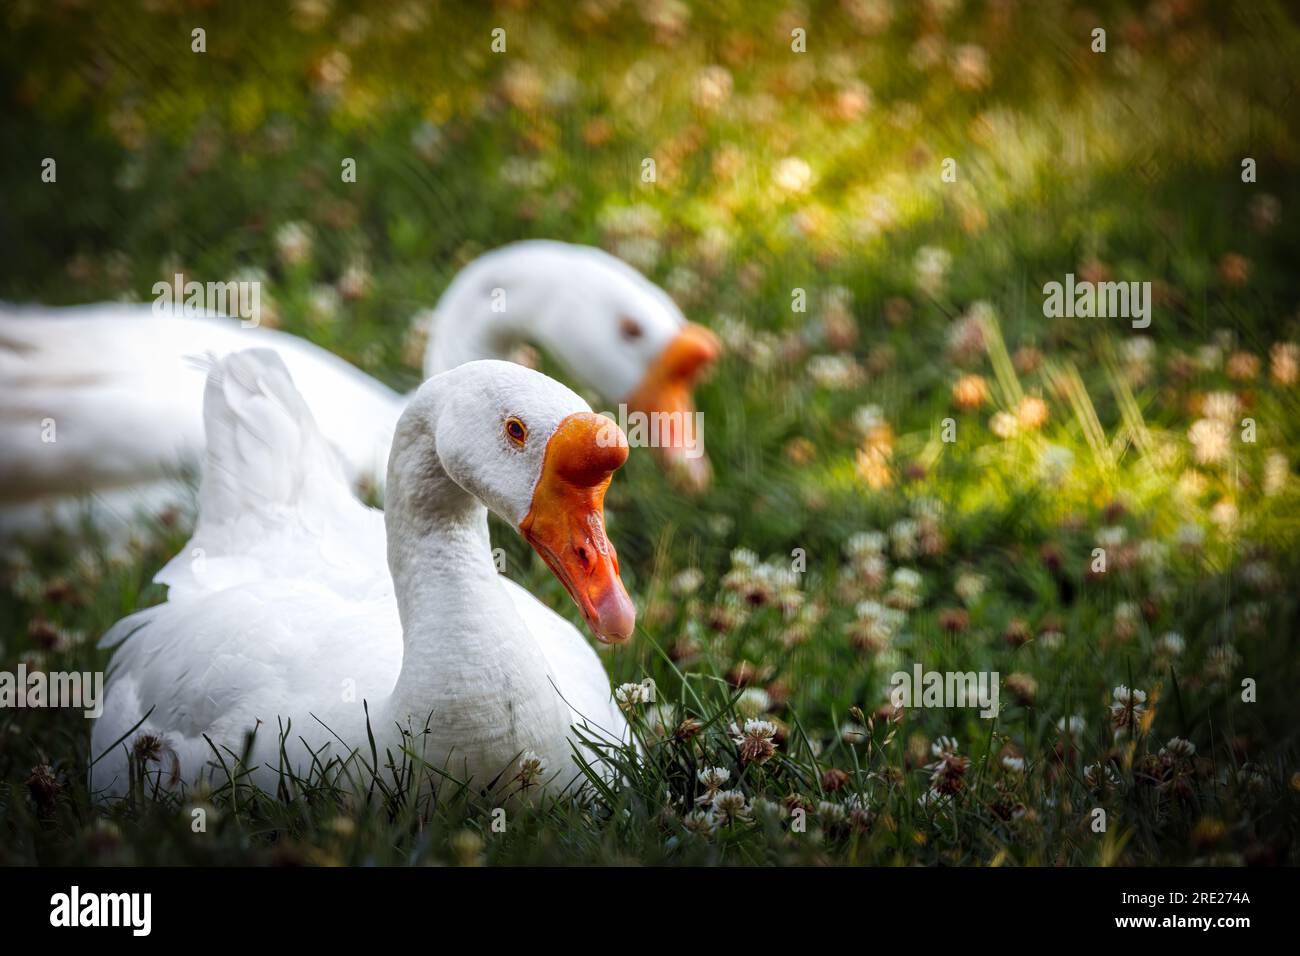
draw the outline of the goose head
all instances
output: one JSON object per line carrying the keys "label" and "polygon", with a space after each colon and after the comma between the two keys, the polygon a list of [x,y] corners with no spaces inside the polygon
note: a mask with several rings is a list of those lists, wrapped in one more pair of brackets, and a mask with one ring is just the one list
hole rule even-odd
{"label": "goose head", "polygon": [[[670,296],[629,264],[599,248],[547,240],[530,240],[510,244],[485,254],[465,268],[444,295],[439,307],[447,323],[431,336],[426,355],[426,374],[434,374],[486,353],[502,355],[521,340],[541,345],[574,379],[592,388],[603,401],[625,405],[629,413],[662,414],[656,453],[672,475],[694,492],[708,485],[712,473],[699,431],[682,429],[680,424],[695,413],[694,389],[721,352],[720,340],[705,327],[689,322]],[[497,312],[491,306],[492,292],[507,291],[508,309]],[[466,318],[474,316],[493,328],[477,339]]]}
{"label": "goose head", "polygon": [[594,414],[587,403],[569,389],[539,372],[508,362],[486,360],[466,364],[431,381],[444,380],[435,437],[437,459],[449,478],[518,530],[542,558],[578,606],[594,635],[604,643],[622,642],[633,633],[636,610],[620,578],[617,555],[605,532],[603,503],[612,475],[628,458],[627,440],[620,428],[608,418]]}
{"label": "goose head", "polygon": [[708,328],[692,323],[684,323],[646,365],[643,377],[624,399],[629,411],[664,415],[664,420],[656,452],[667,469],[690,490],[700,492],[710,484],[712,467],[702,447],[693,447],[693,442],[702,442],[702,434],[689,422],[696,412],[694,386],[716,359],[720,351],[719,340]]}
{"label": "goose head", "polygon": [[577,376],[585,377],[606,399],[626,405],[628,412],[662,416],[655,453],[668,471],[690,491],[704,490],[711,480],[711,468],[699,433],[685,423],[696,411],[694,390],[721,353],[720,339],[704,326],[688,321],[669,295],[627,263],[599,249],[573,245],[574,254],[585,258],[586,276],[574,301],[579,312],[574,335],[563,337],[552,346],[557,358]]}

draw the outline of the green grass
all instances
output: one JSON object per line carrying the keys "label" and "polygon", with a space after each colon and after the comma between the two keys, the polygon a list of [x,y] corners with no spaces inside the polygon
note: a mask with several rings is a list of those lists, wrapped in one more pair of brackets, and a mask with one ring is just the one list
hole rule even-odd
{"label": "green grass", "polygon": [[[1297,861],[1297,741],[1300,399],[1283,343],[1300,341],[1294,73],[1300,28],[1282,5],[1038,5],[963,4],[946,17],[903,3],[880,29],[853,18],[854,4],[809,3],[802,18],[775,4],[701,4],[676,28],[629,3],[561,12],[441,10],[418,23],[403,5],[361,4],[311,28],[303,18],[187,7],[8,8],[0,46],[4,90],[0,297],[65,303],[148,295],[153,282],[179,268],[203,279],[262,269],[281,326],[333,349],[398,388],[416,383],[408,322],[476,252],[528,235],[597,243],[630,258],[726,340],[729,352],[699,395],[717,481],[697,500],[676,494],[647,455],[633,455],[608,495],[609,528],[641,617],[634,641],[603,655],[614,684],[654,679],[659,701],[634,712],[642,754],[613,754],[623,778],[575,800],[509,808],[504,832],[493,832],[493,808],[428,768],[397,781],[380,760],[378,797],[359,803],[329,777],[288,782],[292,797],[249,789],[233,753],[227,785],[199,795],[156,792],[148,764],[130,801],[99,807],[88,796],[89,724],[74,712],[0,710],[0,863],[654,863],[1111,864]],[[0,604],[0,668],[104,669],[95,640],[120,616],[165,597],[150,577],[186,541],[186,517],[145,527],[129,554],[61,539],[8,555]],[[1140,337],[1121,320],[1044,319],[1042,283],[1096,270],[1162,286],[1152,326]],[[917,661],[930,670],[999,671],[1004,709],[993,722],[961,709],[885,713],[889,675]],[[686,828],[706,765],[726,768],[752,811],[704,835]],[[493,527],[513,577],[579,624],[560,587],[509,528]],[[778,722],[777,753],[763,765],[744,761],[727,732],[739,709]],[[941,735],[971,760],[946,803],[921,805]],[[1114,737],[1109,708],[1117,684],[1148,692],[1146,720],[1135,735]],[[1229,427],[1226,448],[1199,461],[1188,433],[1218,408]],[[1044,399],[1046,421],[999,438],[993,416],[1016,413],[1024,396]],[[730,71],[730,100],[710,107],[696,77],[710,63]],[[858,621],[860,602],[896,605],[903,617],[887,636]],[[275,237],[295,221],[311,232],[310,254],[289,263]],[[774,185],[783,158],[806,160],[813,179],[805,192]],[[978,374],[988,394],[977,410],[958,409],[952,387]],[[987,78],[951,68],[963,44],[986,51]],[[888,538],[877,557],[852,553],[854,536],[877,530]],[[921,575],[916,600],[890,583],[900,567]],[[940,281],[919,272],[940,248],[951,263]],[[809,24],[809,53],[790,53],[789,29]],[[1174,736],[1196,745],[1190,759],[1159,756]],[[1087,50],[1094,22],[1108,28],[1108,53]],[[507,27],[508,54],[488,52],[490,28]],[[38,182],[42,157],[58,157],[58,183]],[[195,25],[208,29],[208,54],[188,53]],[[1099,792],[1084,774],[1100,764],[1115,775]],[[922,64],[929,34],[944,46],[938,66]],[[343,156],[357,158],[358,183],[339,181]],[[1241,157],[1258,160],[1259,182],[1241,182]],[[639,180],[645,156],[657,158],[658,183]],[[939,179],[945,156],[958,159],[957,183]],[[1067,739],[1057,723],[1077,714],[1085,728]],[[1106,573],[1089,573],[1099,543],[1107,545]],[[1257,421],[1257,442],[1239,440],[1245,416]],[[1242,679],[1258,681],[1257,702],[1242,701]],[[791,311],[793,289],[807,290],[807,312]],[[688,717],[705,728],[693,737],[674,734]],[[787,583],[796,548],[807,565]]]}

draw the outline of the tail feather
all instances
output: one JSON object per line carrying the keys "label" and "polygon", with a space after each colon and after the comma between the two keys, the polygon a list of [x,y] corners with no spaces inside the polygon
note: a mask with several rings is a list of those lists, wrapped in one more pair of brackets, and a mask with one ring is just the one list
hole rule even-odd
{"label": "tail feather", "polygon": [[273,520],[284,508],[300,509],[304,502],[316,498],[320,483],[347,494],[347,485],[336,454],[323,436],[278,353],[264,349],[248,349],[214,361],[208,375],[204,399],[204,420],[207,451],[200,494],[200,522],[215,525],[252,513]]}
{"label": "tail feather", "polygon": [[278,353],[264,349],[248,349],[214,360],[205,385],[204,408],[206,455],[200,487],[198,525],[187,547],[163,568],[155,580],[172,588],[171,599],[277,576],[302,556],[318,552],[337,537],[337,530],[366,510],[353,496],[336,452],[322,434]]}

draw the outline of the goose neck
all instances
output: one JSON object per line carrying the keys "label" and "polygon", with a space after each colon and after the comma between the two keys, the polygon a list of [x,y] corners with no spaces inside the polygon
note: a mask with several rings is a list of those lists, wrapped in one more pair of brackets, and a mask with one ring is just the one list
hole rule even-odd
{"label": "goose neck", "polygon": [[462,742],[498,738],[503,724],[534,716],[546,727],[551,721],[547,664],[501,581],[492,560],[486,508],[445,473],[436,449],[436,404],[423,389],[399,422],[390,462],[385,516],[389,565],[403,631],[403,660],[386,715],[388,723],[416,729],[437,723]]}

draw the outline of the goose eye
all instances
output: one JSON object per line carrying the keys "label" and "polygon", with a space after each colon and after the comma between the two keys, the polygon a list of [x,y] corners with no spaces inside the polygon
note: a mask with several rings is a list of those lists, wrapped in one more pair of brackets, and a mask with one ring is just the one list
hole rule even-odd
{"label": "goose eye", "polygon": [[523,447],[527,439],[528,433],[527,426],[519,419],[515,417],[510,417],[505,421],[504,426],[505,434],[512,444],[518,447]]}
{"label": "goose eye", "polygon": [[639,339],[643,334],[642,326],[635,320],[629,317],[623,317],[620,321],[620,332],[625,339],[632,340]]}

